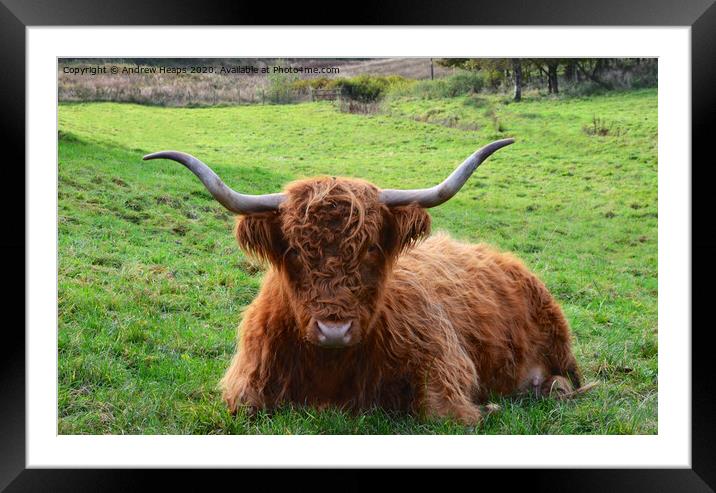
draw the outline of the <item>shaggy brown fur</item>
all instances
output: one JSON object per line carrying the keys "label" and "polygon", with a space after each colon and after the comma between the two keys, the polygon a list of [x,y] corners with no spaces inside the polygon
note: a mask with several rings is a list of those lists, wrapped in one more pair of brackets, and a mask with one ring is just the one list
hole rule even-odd
{"label": "shaggy brown fur", "polygon": [[[560,308],[543,284],[513,255],[498,252],[485,245],[462,244],[441,233],[430,238],[430,216],[416,205],[390,208],[378,202],[378,189],[368,182],[348,179],[319,178],[295,182],[286,188],[287,198],[278,212],[237,217],[236,236],[240,247],[271,263],[260,292],[246,312],[240,328],[238,350],[222,381],[224,399],[233,412],[240,406],[271,409],[286,402],[358,410],[379,407],[413,412],[428,416],[451,417],[472,425],[481,419],[479,405],[492,393],[569,391],[580,384],[577,366],[570,347],[570,330]],[[316,320],[353,320],[351,344],[341,349],[321,347],[316,341]]]}

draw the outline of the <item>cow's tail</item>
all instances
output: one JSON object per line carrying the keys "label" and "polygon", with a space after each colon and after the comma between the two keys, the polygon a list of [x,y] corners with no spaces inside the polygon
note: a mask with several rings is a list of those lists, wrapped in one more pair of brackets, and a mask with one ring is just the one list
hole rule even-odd
{"label": "cow's tail", "polygon": [[586,393],[598,385],[600,383],[597,381],[593,381],[570,391],[557,394],[556,398],[563,400],[572,399],[580,396]]}

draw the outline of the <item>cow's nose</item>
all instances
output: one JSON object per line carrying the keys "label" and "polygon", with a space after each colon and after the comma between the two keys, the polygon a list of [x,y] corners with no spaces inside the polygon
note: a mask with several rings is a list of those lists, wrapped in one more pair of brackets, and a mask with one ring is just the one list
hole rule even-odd
{"label": "cow's nose", "polygon": [[351,336],[350,330],[352,325],[352,321],[337,321],[317,320],[318,332],[318,340],[322,345],[333,346],[345,346],[350,342]]}

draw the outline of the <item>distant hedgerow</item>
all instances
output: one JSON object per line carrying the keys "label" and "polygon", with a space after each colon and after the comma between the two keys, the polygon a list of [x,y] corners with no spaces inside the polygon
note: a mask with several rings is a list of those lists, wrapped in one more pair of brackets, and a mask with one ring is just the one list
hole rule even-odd
{"label": "distant hedgerow", "polygon": [[454,97],[478,93],[485,87],[485,79],[490,75],[477,72],[463,72],[444,78],[440,79],[419,81],[412,84],[408,84],[398,87],[392,92],[396,96],[408,96],[417,97],[423,99],[436,99],[448,97]]}
{"label": "distant hedgerow", "polygon": [[298,92],[305,92],[311,89],[340,89],[342,97],[364,103],[368,103],[375,102],[383,98],[388,91],[394,87],[409,84],[410,80],[403,77],[395,75],[389,76],[380,76],[362,75],[350,78],[339,78],[331,79],[323,77],[319,78],[298,80],[292,84],[292,88]]}

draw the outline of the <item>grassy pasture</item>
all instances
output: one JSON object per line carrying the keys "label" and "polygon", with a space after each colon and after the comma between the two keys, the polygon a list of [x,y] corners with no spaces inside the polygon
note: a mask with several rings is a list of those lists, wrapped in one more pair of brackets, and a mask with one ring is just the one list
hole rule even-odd
{"label": "grassy pasture", "polygon": [[[126,434],[321,433],[654,434],[657,427],[657,90],[644,90],[583,99],[543,99],[507,105],[497,95],[433,100],[402,98],[389,101],[381,114],[368,116],[339,113],[331,103],[209,108],[162,108],[113,103],[60,104],[59,115],[59,400],[59,434]],[[215,202],[191,173],[176,163],[140,160],[143,153],[174,148],[198,155],[234,188],[251,193],[274,192],[293,179],[321,174],[363,177],[385,188],[430,186],[443,178],[470,153],[492,139],[514,136],[518,142],[490,157],[452,201],[431,211],[435,230],[446,230],[460,239],[487,242],[518,254],[545,282],[562,305],[574,332],[575,353],[587,381],[599,381],[601,385],[580,399],[564,402],[548,399],[495,399],[503,408],[474,430],[449,421],[423,421],[376,411],[353,417],[335,410],[283,409],[272,415],[230,417],[225,409],[216,386],[234,350],[235,333],[242,311],[259,290],[263,268],[247,260],[232,239],[233,218]]]}

